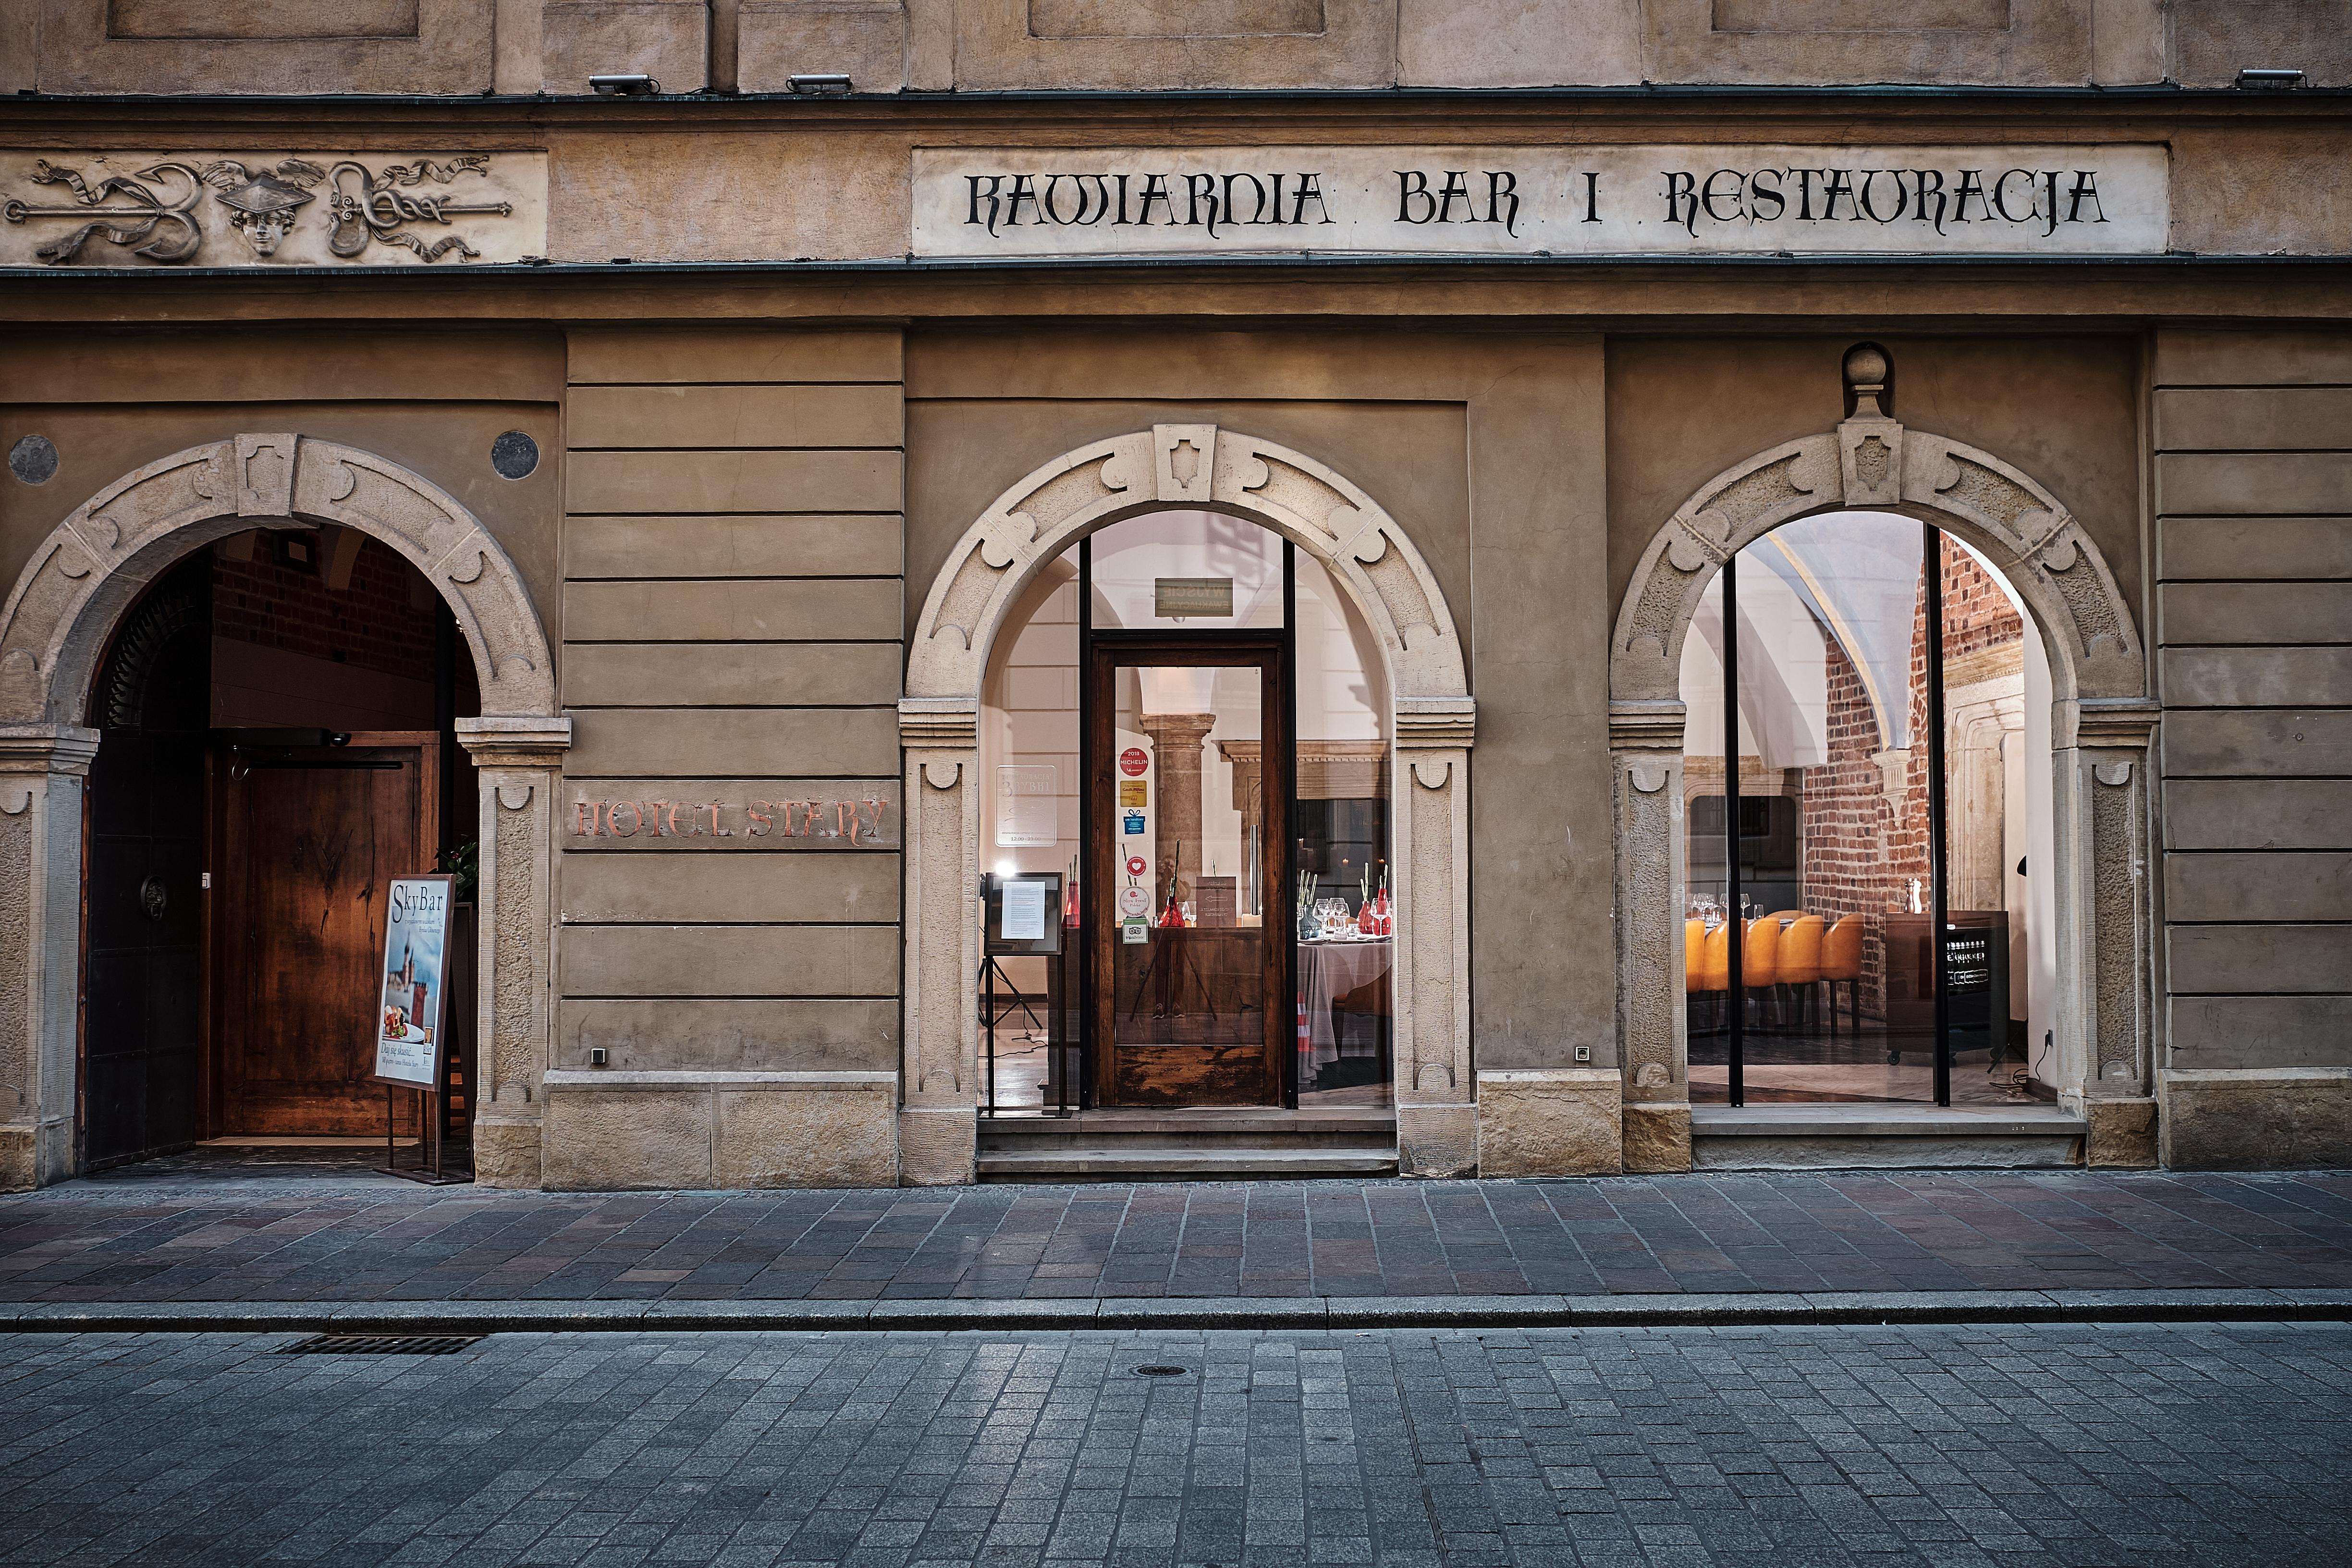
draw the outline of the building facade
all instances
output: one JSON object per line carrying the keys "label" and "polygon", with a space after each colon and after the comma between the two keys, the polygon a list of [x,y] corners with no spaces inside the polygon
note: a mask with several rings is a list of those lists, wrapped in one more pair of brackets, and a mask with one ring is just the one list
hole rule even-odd
{"label": "building facade", "polygon": [[2352,45],[2326,5],[1970,0],[1906,10],[1822,0],[383,0],[331,7],[0,0],[0,1184],[23,1188],[210,1136],[369,1131],[424,1113],[369,1085],[383,879],[448,867],[474,913],[472,990],[444,1023],[480,1180],[525,1187],[878,1185],[1109,1172],[1552,1175],[1804,1163],[2298,1167],[2352,1160]]}

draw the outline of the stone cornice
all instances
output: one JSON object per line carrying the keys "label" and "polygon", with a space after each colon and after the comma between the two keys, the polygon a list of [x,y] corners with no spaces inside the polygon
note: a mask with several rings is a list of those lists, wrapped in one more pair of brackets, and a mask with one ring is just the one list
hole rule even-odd
{"label": "stone cornice", "polygon": [[95,729],[62,724],[0,725],[0,773],[39,773],[86,775],[100,744],[100,732]]}
{"label": "stone cornice", "polygon": [[2161,720],[2161,705],[2150,699],[2090,699],[2053,704],[2054,744],[2067,746],[2141,750],[2149,743]]}
{"label": "stone cornice", "polygon": [[1686,706],[1679,700],[1645,701],[1623,700],[1611,703],[1609,717],[1610,742],[1612,751],[1673,752],[1678,753],[1683,750],[1686,725]]}
{"label": "stone cornice", "polygon": [[572,743],[572,721],[568,716],[457,718],[454,725],[459,743],[467,748],[478,768],[545,768],[560,765],[562,754]]}
{"label": "stone cornice", "polygon": [[1470,748],[1475,740],[1475,707],[1474,699],[1464,696],[1445,698],[1402,698],[1395,704],[1395,739],[1399,749]]}
{"label": "stone cornice", "polygon": [[901,745],[908,750],[966,750],[977,748],[977,703],[967,698],[949,697],[945,698],[902,698],[898,704]]}

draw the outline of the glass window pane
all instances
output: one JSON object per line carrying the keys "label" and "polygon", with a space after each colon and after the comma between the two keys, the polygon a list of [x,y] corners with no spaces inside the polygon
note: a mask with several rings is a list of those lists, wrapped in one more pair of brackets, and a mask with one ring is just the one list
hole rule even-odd
{"label": "glass window pane", "polygon": [[1394,906],[1389,863],[1389,704],[1375,645],[1352,604],[1318,563],[1301,554],[1296,566],[1296,797],[1292,814],[1294,867],[1301,886],[1294,896],[1294,917],[1299,920],[1297,1086],[1301,1108],[1388,1104],[1391,1101]]}
{"label": "glass window pane", "polygon": [[1094,625],[1098,629],[1212,630],[1224,628],[1277,628],[1283,625],[1282,542],[1278,536],[1255,524],[1218,513],[1187,510],[1151,513],[1110,526],[1093,537]]}
{"label": "glass window pane", "polygon": [[[2027,724],[2029,685],[2043,691],[2039,710],[2047,713],[2047,673],[2038,643],[2029,637],[2022,608],[1998,571],[1948,535],[1944,548],[1942,623],[1947,808],[1948,956],[1954,1103],[2017,1101],[2036,1097],[2032,1050],[2033,887],[2028,781],[2034,768],[2048,775],[2047,724]],[[2038,680],[2029,681],[2029,652],[2040,668]],[[2028,731],[2039,729],[2041,744],[2033,746]]]}
{"label": "glass window pane", "polygon": [[[1685,646],[1686,865],[1691,901],[1685,931],[1692,1098],[1727,1099],[1731,1012],[1738,1008],[1744,1101],[1932,1100],[1934,1094],[1926,679],[1922,528],[1915,521],[1880,513],[1829,513],[1791,522],[1741,552],[1737,565],[1738,771],[1736,835],[1727,810],[1724,595],[1721,576],[1708,589]],[[1739,974],[1731,974],[1727,918],[1741,921]]]}

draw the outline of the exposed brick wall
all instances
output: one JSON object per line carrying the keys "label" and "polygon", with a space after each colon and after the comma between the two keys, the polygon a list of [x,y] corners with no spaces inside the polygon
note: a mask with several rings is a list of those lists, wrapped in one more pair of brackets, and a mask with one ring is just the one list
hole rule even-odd
{"label": "exposed brick wall", "polygon": [[239,562],[215,554],[214,636],[429,683],[434,670],[433,609],[416,607],[410,585],[416,574],[394,551],[371,537],[362,544],[347,590],[330,593],[321,575],[278,566],[273,542],[265,533],[251,561]]}
{"label": "exposed brick wall", "polygon": [[[1927,738],[1927,647],[1924,583],[1915,599],[1908,697],[1911,745],[1899,812],[1888,803],[1881,770],[1870,758],[1885,746],[1858,671],[1832,636],[1822,632],[1828,657],[1828,763],[1802,770],[1804,908],[1832,922],[1845,913],[1878,914],[1907,908],[1909,879],[1921,880],[1924,903],[1931,868],[1927,850],[1929,758]],[[1966,552],[1948,543],[1943,566],[1943,633],[1946,661],[2022,638],[2023,626],[2004,591]],[[1885,990],[1885,952],[1879,923],[1867,921],[1859,1000],[1865,1016],[1883,1016]]]}

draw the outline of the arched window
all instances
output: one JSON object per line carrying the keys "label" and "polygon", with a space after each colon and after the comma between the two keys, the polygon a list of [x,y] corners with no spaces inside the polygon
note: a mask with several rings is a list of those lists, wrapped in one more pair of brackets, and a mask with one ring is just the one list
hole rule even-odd
{"label": "arched window", "polygon": [[1895,514],[1843,510],[1791,520],[1739,550],[1705,591],[1682,652],[1689,1088],[1693,1101],[1990,1103],[2055,1095],[2058,1068],[2049,1049],[2056,990],[2049,668],[2022,602],[1998,571],[1952,534]]}
{"label": "arched window", "polygon": [[[1391,874],[1391,704],[1377,638],[1322,564],[1260,524],[1220,512],[1169,509],[1115,522],[1045,563],[1014,605],[988,659],[980,713],[982,868],[997,878],[1059,872],[1077,891],[1064,903],[1068,962],[1016,954],[998,959],[994,1071],[981,1074],[980,1100],[1001,1114],[1084,1104],[1386,1106],[1393,1101]],[[1038,1005],[1050,994],[1061,1006],[1057,1032]],[[1072,1048],[1056,1061],[1049,1036]]]}

